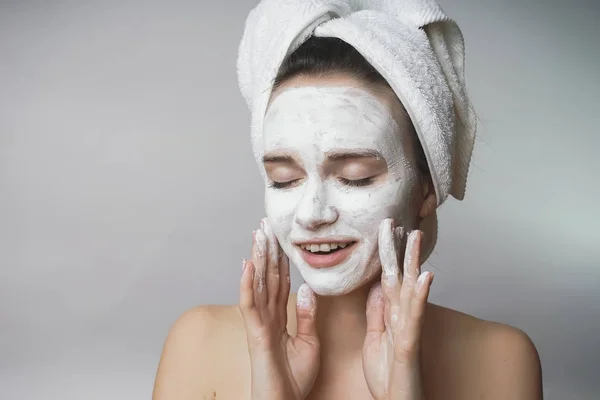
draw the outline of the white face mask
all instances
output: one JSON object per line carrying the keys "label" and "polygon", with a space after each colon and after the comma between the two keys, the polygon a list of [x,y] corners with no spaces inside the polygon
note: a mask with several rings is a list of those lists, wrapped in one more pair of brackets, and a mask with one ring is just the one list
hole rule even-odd
{"label": "white face mask", "polygon": [[[407,231],[412,230],[416,213],[413,209],[418,180],[414,159],[409,154],[410,148],[404,145],[409,132],[410,122],[407,116],[405,126],[398,126],[387,105],[365,89],[353,87],[307,86],[285,89],[276,96],[265,115],[263,136],[265,156],[288,155],[298,161],[293,168],[293,183],[284,188],[275,188],[268,177],[265,198],[265,205],[268,221],[282,248],[310,287],[319,295],[338,295],[348,293],[375,277],[381,268],[378,252],[378,227],[384,219],[391,217]],[[353,167],[357,175],[370,170],[361,166],[361,161],[334,161],[336,167],[332,173],[329,169],[328,155],[347,152],[378,152],[387,166],[375,181],[365,186],[351,186],[343,178],[355,180],[370,176],[346,177],[353,174]],[[302,248],[294,243],[312,241],[323,238],[330,239],[334,246],[312,246],[312,252]],[[327,267],[314,265],[313,259],[329,260]],[[322,251],[335,251],[323,256],[313,253],[317,248]],[[341,250],[341,242],[354,241]],[[346,255],[335,262],[338,251]],[[381,158],[376,162],[382,165]]]}

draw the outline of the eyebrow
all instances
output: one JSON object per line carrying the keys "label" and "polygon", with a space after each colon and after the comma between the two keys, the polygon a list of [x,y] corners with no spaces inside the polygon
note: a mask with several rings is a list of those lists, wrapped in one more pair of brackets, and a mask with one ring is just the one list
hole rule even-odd
{"label": "eyebrow", "polygon": [[380,152],[370,149],[356,149],[354,150],[334,150],[327,153],[327,159],[330,161],[341,161],[349,159],[366,158],[371,158],[384,159]]}
{"label": "eyebrow", "polygon": [[[375,150],[369,149],[354,149],[352,150],[333,150],[326,153],[327,161],[333,162],[351,159],[369,158],[384,159],[381,153]],[[271,155],[264,155],[262,158],[263,163],[274,163],[297,164],[298,162],[295,157],[289,154],[273,154]]]}
{"label": "eyebrow", "polygon": [[283,154],[277,154],[273,155],[265,155],[262,159],[263,163],[283,163],[292,164],[296,163],[296,160],[291,155]]}

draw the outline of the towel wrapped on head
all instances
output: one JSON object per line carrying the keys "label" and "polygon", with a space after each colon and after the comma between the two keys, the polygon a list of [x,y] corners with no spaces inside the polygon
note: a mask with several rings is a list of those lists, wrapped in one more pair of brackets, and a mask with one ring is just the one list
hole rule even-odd
{"label": "towel wrapped on head", "polygon": [[[467,94],[464,77],[464,40],[459,26],[432,0],[263,0],[248,15],[239,49],[237,67],[239,87],[251,113],[251,136],[254,155],[260,163],[262,156],[262,140],[263,120],[275,78],[284,59],[312,35],[320,37],[336,37],[353,46],[386,80],[406,109],[425,153],[439,206],[451,195],[461,201],[464,197],[468,172],[476,131],[476,117]],[[419,227],[425,234],[422,262],[426,259],[433,249],[437,236],[437,217],[434,213],[422,220]]]}

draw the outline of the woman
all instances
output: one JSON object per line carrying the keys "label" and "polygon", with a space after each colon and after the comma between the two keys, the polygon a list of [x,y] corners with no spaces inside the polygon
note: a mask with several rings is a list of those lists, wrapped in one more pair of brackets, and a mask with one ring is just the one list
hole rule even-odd
{"label": "woman", "polygon": [[[440,202],[428,160],[409,114],[388,81],[352,46],[338,38],[311,36],[295,49],[279,67],[270,92],[259,141],[261,162],[266,182],[265,205],[267,216],[253,235],[252,258],[243,262],[239,306],[200,306],[185,313],[174,325],[165,343],[155,383],[154,399],[361,399],[542,399],[540,362],[536,349],[526,334],[512,327],[482,320],[426,302],[434,274],[419,271],[435,240],[435,231],[428,223]],[[295,295],[290,295],[289,264],[290,258],[306,280]]]}

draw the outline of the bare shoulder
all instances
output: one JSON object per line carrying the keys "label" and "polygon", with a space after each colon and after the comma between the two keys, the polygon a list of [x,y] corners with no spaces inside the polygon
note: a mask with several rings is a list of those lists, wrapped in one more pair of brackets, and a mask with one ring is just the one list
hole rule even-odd
{"label": "bare shoulder", "polygon": [[[430,303],[424,329],[424,342],[429,344],[429,358],[442,362],[431,369],[441,374],[443,370],[447,374],[449,369],[454,371],[454,388],[467,398],[506,399],[542,399],[542,375],[539,354],[531,338],[523,331],[515,327],[501,323],[483,320],[458,311],[436,305]],[[464,386],[459,383],[464,381]]]}
{"label": "bare shoulder", "polygon": [[153,400],[174,399],[213,399],[222,389],[220,382],[224,376],[235,379],[237,374],[245,377],[249,366],[247,359],[247,350],[245,346],[245,331],[242,317],[237,306],[199,306],[187,311],[180,316],[169,331],[161,356],[154,386]]}

